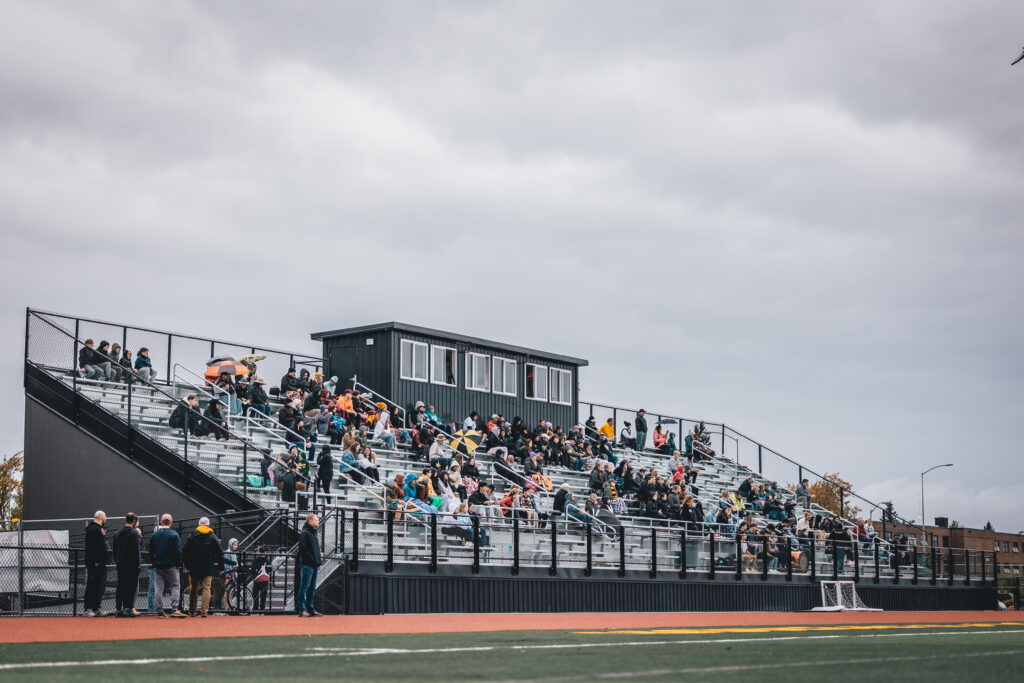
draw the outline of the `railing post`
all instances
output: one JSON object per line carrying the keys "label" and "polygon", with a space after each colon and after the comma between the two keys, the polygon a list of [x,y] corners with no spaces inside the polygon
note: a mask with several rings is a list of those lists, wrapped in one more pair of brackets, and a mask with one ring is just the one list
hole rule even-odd
{"label": "railing post", "polygon": [[513,558],[512,575],[514,576],[519,574],[520,556],[520,534],[519,519],[514,517],[513,522]]}
{"label": "railing post", "polygon": [[742,552],[741,545],[738,534],[734,533],[735,553],[734,552],[736,566],[735,573],[735,577],[736,581],[742,581]]}
{"label": "railing post", "polygon": [[859,537],[853,544],[852,550],[854,566],[854,582],[858,584],[860,579],[859,558],[859,552],[860,542],[859,544]]}
{"label": "railing post", "polygon": [[810,548],[809,556],[810,576],[810,582],[816,582],[816,539],[812,537],[809,548]]}
{"label": "railing post", "polygon": [[472,518],[472,523],[474,536],[473,545],[473,560],[472,571],[474,574],[478,574],[480,570],[480,559],[481,533],[480,520],[478,516],[474,515]]}
{"label": "railing post", "polygon": [[336,529],[336,533],[339,537],[336,544],[342,554],[344,554],[346,550],[346,512],[344,508],[340,508],[340,517],[338,525]]}
{"label": "railing post", "polygon": [[893,584],[899,584],[900,574],[901,560],[902,560],[900,551],[899,546],[894,546],[894,556],[895,560],[894,575]]}
{"label": "railing post", "polygon": [[653,526],[651,528],[651,565],[649,574],[652,579],[657,577],[657,528]]}
{"label": "railing post", "polygon": [[72,604],[73,616],[77,616],[78,594],[78,579],[79,575],[78,566],[78,550],[76,547],[73,551],[73,567],[72,590]]}
{"label": "railing post", "polygon": [[762,536],[761,547],[762,553],[762,566],[761,577],[762,581],[767,581],[769,560],[768,555],[767,540],[767,536]]}
{"label": "railing post", "polygon": [[938,572],[937,553],[935,546],[931,546],[930,550],[931,562],[932,575],[930,581],[930,585],[936,585],[938,576]]}
{"label": "railing post", "polygon": [[912,549],[913,573],[912,584],[917,586],[919,578],[918,555],[918,549],[916,545]]}
{"label": "railing post", "polygon": [[429,569],[430,573],[436,573],[438,564],[437,557],[437,515],[433,513],[430,517],[430,537],[431,551]]}
{"label": "railing post", "polygon": [[758,473],[761,474],[763,469],[762,458],[762,446],[759,442],[758,447]]}
{"label": "railing post", "polygon": [[948,585],[952,586],[954,583],[954,576],[955,560],[953,550],[950,546],[947,553],[948,577]]}
{"label": "railing post", "polygon": [[709,580],[714,581],[715,579],[716,567],[715,569],[716,561],[716,545],[714,533],[708,533],[709,549],[709,572],[708,576]]}
{"label": "railing post", "polygon": [[685,527],[680,531],[680,579],[683,580],[687,579],[687,531]]}
{"label": "railing post", "polygon": [[981,551],[981,556],[980,554],[981,562],[981,584],[984,586],[987,582],[987,574],[985,564],[985,551]]}
{"label": "railing post", "polygon": [[168,333],[167,344],[167,357],[166,374],[165,376],[169,382],[171,380],[172,364],[172,335]]}
{"label": "railing post", "polygon": [[877,585],[880,581],[880,571],[879,552],[880,544],[872,540],[874,570],[873,583]]}
{"label": "railing post", "polygon": [[621,578],[625,576],[626,572],[626,557],[625,546],[626,534],[624,526],[619,526],[619,563],[618,576]]}
{"label": "railing post", "polygon": [[394,549],[393,544],[394,522],[394,510],[387,510],[386,517],[386,527],[387,535],[386,544],[387,552],[385,564],[385,572],[390,573],[393,568]]}
{"label": "railing post", "polygon": [[24,602],[25,598],[24,589],[24,546],[23,523],[23,519],[18,519],[18,610],[19,615],[24,615]]}
{"label": "railing post", "polygon": [[132,387],[134,383],[132,380],[132,377],[129,376],[127,380],[127,421],[130,428],[132,424],[132,394],[133,392]]}
{"label": "railing post", "polygon": [[[725,456],[725,426],[724,422],[721,426],[721,448],[720,452],[724,458]],[[681,431],[681,425],[680,428]],[[738,461],[738,456],[737,459]]]}
{"label": "railing post", "polygon": [[591,576],[593,568],[592,567],[592,523],[589,518],[586,523],[586,566],[584,572],[585,576]]}
{"label": "railing post", "polygon": [[786,537],[786,550],[785,548],[787,564],[786,582],[792,582],[793,574],[793,561],[791,540],[789,536]]}
{"label": "railing post", "polygon": [[[248,497],[248,481],[247,458],[247,450],[248,442],[243,440],[243,497],[247,499]],[[313,509],[315,510],[315,505]]]}
{"label": "railing post", "polygon": [[845,509],[844,494],[844,490],[842,486],[839,486],[840,508],[840,517],[845,519]]}
{"label": "railing post", "polygon": [[965,575],[964,585],[969,586],[971,582],[970,557],[970,551],[965,548],[964,551]]}
{"label": "railing post", "polygon": [[551,563],[549,569],[549,575],[554,576],[557,574],[557,524],[552,521],[551,524]]}
{"label": "railing post", "polygon": [[350,569],[353,573],[358,571],[359,553],[359,510],[355,508],[352,512],[352,557],[350,563]]}

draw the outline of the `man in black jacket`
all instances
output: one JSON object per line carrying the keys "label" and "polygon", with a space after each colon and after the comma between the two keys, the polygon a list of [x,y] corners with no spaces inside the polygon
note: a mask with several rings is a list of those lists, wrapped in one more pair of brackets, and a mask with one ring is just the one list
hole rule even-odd
{"label": "man in black jacket", "polygon": [[320,547],[316,532],[319,526],[319,521],[316,514],[308,514],[301,533],[298,544],[298,562],[301,568],[300,586],[296,602],[296,607],[300,617],[321,616],[314,608],[314,596],[317,580],[317,572],[322,560]]}
{"label": "man in black jacket", "polygon": [[[108,358],[94,349],[94,341],[91,339],[86,339],[78,355],[78,364],[80,369],[84,374],[86,379],[94,379],[105,380],[113,372]],[[100,346],[108,344],[104,340]]]}
{"label": "man in black jacket", "polygon": [[334,463],[331,449],[329,445],[325,445],[320,449],[320,454],[317,460],[318,468],[318,479],[322,493],[330,493],[330,485],[334,475]]}
{"label": "man in black jacket", "polygon": [[645,417],[645,409],[640,409],[636,414],[634,421],[635,422],[636,442],[636,450],[642,452],[645,448],[648,431],[648,427]]}
{"label": "man in black jacket", "polygon": [[227,420],[220,411],[221,402],[217,399],[211,399],[204,413],[205,421],[204,419],[201,431],[211,435],[219,441],[225,441],[229,440],[227,428]]}
{"label": "man in black jacket", "polygon": [[207,616],[210,602],[212,577],[221,573],[224,568],[224,558],[220,542],[212,532],[208,518],[203,517],[195,530],[184,545],[182,552],[185,567],[189,574],[189,615],[195,617],[199,590],[202,589],[202,618]]}
{"label": "man in black jacket", "polygon": [[189,435],[200,436],[200,424],[201,420],[198,410],[199,401],[197,395],[188,395],[184,404],[179,403],[171,414],[168,421],[168,425],[175,429],[181,429]]}
{"label": "man in black jacket", "polygon": [[[171,527],[173,520],[170,514],[161,515],[159,528],[150,539],[148,549],[154,573],[153,605],[157,614],[162,617],[185,617],[178,609],[180,582],[179,568],[182,561],[182,547],[179,535]],[[171,594],[171,608],[165,612],[163,608],[163,594],[166,588]]]}
{"label": "man in black jacket", "polygon": [[250,407],[262,413],[266,416],[270,415],[269,398],[263,388],[264,379],[256,377],[252,381],[249,391],[249,395]]}
{"label": "man in black jacket", "polygon": [[299,390],[300,388],[299,380],[296,376],[296,370],[294,367],[290,367],[285,375],[282,377],[280,385],[280,392],[283,397],[287,392]]}
{"label": "man in black jacket", "polygon": [[87,525],[85,533],[85,559],[87,575],[84,603],[84,616],[90,617],[97,616],[105,616],[100,606],[106,582],[106,567],[108,559],[108,550],[105,538],[105,530],[106,514],[102,511],[97,511],[92,521]]}
{"label": "man in black jacket", "polygon": [[141,536],[138,526],[138,516],[134,513],[130,512],[125,515],[125,525],[115,535],[112,542],[113,556],[117,571],[117,590],[115,604],[118,617],[133,617],[139,615],[134,608],[135,596],[137,592],[139,574],[141,567]]}

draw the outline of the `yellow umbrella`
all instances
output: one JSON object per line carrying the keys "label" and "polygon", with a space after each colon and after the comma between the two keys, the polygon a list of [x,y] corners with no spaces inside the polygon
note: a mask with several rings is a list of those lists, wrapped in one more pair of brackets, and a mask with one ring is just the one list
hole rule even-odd
{"label": "yellow umbrella", "polygon": [[482,433],[476,430],[461,430],[455,432],[453,441],[450,445],[452,449],[462,454],[469,455],[479,448],[480,443],[483,437]]}

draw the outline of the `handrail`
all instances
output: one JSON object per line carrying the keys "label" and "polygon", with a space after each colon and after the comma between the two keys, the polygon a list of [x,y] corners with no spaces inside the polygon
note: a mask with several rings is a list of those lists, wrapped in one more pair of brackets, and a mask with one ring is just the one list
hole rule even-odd
{"label": "handrail", "polygon": [[384,396],[375,390],[358,381],[355,375],[350,380],[353,384],[353,390],[360,387],[367,392],[383,401],[386,404],[395,408],[396,412],[401,411],[401,422],[403,428],[408,428],[407,423],[407,412],[405,408]]}
{"label": "handrail", "polygon": [[[127,385],[130,392],[133,383],[143,384],[151,389],[172,400],[175,405],[187,405],[177,397],[158,386],[155,383],[147,381],[141,377],[133,376],[133,382]],[[229,436],[242,443],[245,447],[250,448],[259,453],[283,466],[287,465],[275,457],[272,452],[266,451],[229,430],[225,430]],[[55,325],[50,321],[36,314],[36,318],[49,325],[75,342],[77,351],[78,345],[84,343],[72,334],[62,329]],[[193,411],[189,407],[190,413],[194,412],[198,418],[216,427],[220,426],[198,411]],[[82,392],[77,388],[79,371],[77,367],[71,369],[70,373],[75,380],[76,387],[72,388],[77,394]],[[35,366],[35,363],[31,359],[26,359],[27,362]],[[296,475],[301,479],[308,480],[300,474]],[[243,497],[249,498],[243,491]],[[116,416],[119,420],[121,416]],[[186,433],[186,442],[188,437]]]}
{"label": "handrail", "polygon": [[[243,416],[238,416],[242,419],[244,419],[262,429],[269,431],[273,433],[274,428],[261,423],[263,420],[267,420],[273,425],[291,435],[296,437],[297,441],[307,442],[308,440],[302,435],[250,406],[246,410]],[[295,443],[286,440],[282,439],[287,443]],[[254,414],[259,417],[253,417]]]}

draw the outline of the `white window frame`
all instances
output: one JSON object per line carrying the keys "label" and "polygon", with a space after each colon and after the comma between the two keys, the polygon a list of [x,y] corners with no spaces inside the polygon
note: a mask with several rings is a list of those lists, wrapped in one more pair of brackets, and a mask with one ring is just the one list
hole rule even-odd
{"label": "white window frame", "polygon": [[[429,375],[430,383],[442,386],[457,387],[458,353],[455,348],[442,345],[430,344],[430,371]],[[435,359],[434,352],[439,351],[450,352],[454,354],[453,371],[454,375],[452,383],[436,380],[434,372],[435,364]],[[441,371],[442,378],[444,375],[444,369],[442,366]],[[442,356],[442,365],[443,360],[444,356]]]}
{"label": "white window frame", "polygon": [[[400,339],[400,378],[406,380],[427,383],[429,379],[430,371],[430,353],[429,344],[409,339]],[[411,356],[413,367],[411,372],[415,372],[416,346],[424,347],[426,360],[425,377],[421,378],[408,374],[404,362],[404,347],[407,343],[413,347]]]}
{"label": "white window frame", "polygon": [[[466,352],[465,388],[470,391],[474,391],[484,393],[491,393],[491,379],[492,365],[491,355],[473,352]],[[487,368],[484,374],[486,379],[487,387],[483,389],[472,386],[474,377],[473,368],[473,360],[478,357],[487,359]]]}
{"label": "white window frame", "polygon": [[[516,360],[506,358],[497,356],[492,356],[491,363],[491,372],[492,376],[491,385],[491,392],[496,395],[515,396],[517,395],[518,364]],[[512,376],[512,386],[510,392],[505,385],[505,374],[506,364],[511,364],[513,368]],[[499,391],[497,383],[495,381],[495,375],[500,365],[501,369],[501,383],[503,391]]]}
{"label": "white window frame", "polygon": [[[532,397],[526,395],[527,382],[526,381],[526,369],[530,367],[534,367],[535,378],[542,373],[547,383],[549,381],[548,373],[549,367],[545,365],[541,365],[534,363],[524,363],[524,397],[529,400],[541,402],[548,402],[550,394],[550,386],[546,383],[545,389],[545,395],[542,397]],[[535,391],[536,389],[536,381],[535,383]]]}
{"label": "white window frame", "polygon": [[[572,371],[551,367],[549,370],[549,401],[554,404],[561,405],[572,405]],[[560,379],[562,374],[569,375],[569,396],[568,400],[555,400],[552,395],[551,388],[556,383],[552,380],[556,377]],[[559,394],[561,394],[561,384],[560,380],[558,384],[559,388]]]}

